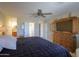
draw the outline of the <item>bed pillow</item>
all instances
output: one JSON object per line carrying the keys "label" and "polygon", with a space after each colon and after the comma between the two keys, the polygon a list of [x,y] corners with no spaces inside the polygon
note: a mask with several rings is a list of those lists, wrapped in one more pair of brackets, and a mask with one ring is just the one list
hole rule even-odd
{"label": "bed pillow", "polygon": [[0,36],[0,45],[4,48],[15,50],[16,50],[16,43],[17,39],[14,37],[7,35],[3,35],[5,36]]}

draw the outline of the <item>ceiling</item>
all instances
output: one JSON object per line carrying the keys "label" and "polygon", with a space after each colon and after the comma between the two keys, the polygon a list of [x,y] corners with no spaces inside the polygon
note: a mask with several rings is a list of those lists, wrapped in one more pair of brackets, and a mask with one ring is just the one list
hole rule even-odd
{"label": "ceiling", "polygon": [[[42,9],[44,13],[45,12],[52,12],[53,13],[52,17],[53,17],[56,18],[54,17],[59,17],[65,14],[68,14],[70,12],[74,12],[74,16],[75,15],[79,15],[78,11],[79,9],[79,3],[75,2],[77,3],[73,2],[75,3],[69,2],[0,2],[0,11],[5,15],[12,16],[16,16],[20,17],[21,16],[25,16],[25,17],[32,13],[36,13],[37,11],[37,9]],[[78,14],[76,14],[76,13],[77,13]]]}

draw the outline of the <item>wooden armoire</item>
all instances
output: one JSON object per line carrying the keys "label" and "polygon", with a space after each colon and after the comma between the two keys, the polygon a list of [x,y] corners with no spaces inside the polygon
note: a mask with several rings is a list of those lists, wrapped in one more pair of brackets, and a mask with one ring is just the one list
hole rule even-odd
{"label": "wooden armoire", "polygon": [[79,18],[74,16],[73,17],[69,17],[56,20],[51,23],[52,24],[52,28],[53,28],[55,29],[52,29],[53,35],[53,42],[58,44],[61,45],[66,48],[71,52],[73,52],[71,53],[75,52],[76,48],[76,37],[75,36],[78,32],[79,34]]}

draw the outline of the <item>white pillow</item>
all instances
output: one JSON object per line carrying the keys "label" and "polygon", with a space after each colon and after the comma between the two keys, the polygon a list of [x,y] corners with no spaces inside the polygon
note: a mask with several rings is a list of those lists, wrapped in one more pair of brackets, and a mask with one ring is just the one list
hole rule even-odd
{"label": "white pillow", "polygon": [[4,48],[15,50],[16,50],[16,43],[17,39],[14,37],[7,35],[3,35],[5,36],[0,36],[0,45]]}
{"label": "white pillow", "polygon": [[0,52],[1,52],[3,48],[0,46]]}

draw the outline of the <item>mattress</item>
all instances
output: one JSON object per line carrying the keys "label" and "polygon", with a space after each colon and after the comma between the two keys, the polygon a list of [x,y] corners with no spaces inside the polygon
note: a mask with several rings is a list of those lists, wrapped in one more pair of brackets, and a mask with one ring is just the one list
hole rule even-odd
{"label": "mattress", "polygon": [[25,38],[18,38],[17,43],[17,48],[18,49],[14,50],[5,49],[0,53],[1,54],[1,53],[6,54],[6,53],[10,55],[1,55],[0,56],[8,56],[12,57],[10,56],[14,57],[12,56],[19,57],[70,57],[71,56],[66,48],[65,48],[61,46],[50,42],[42,38],[38,37],[29,37]]}

